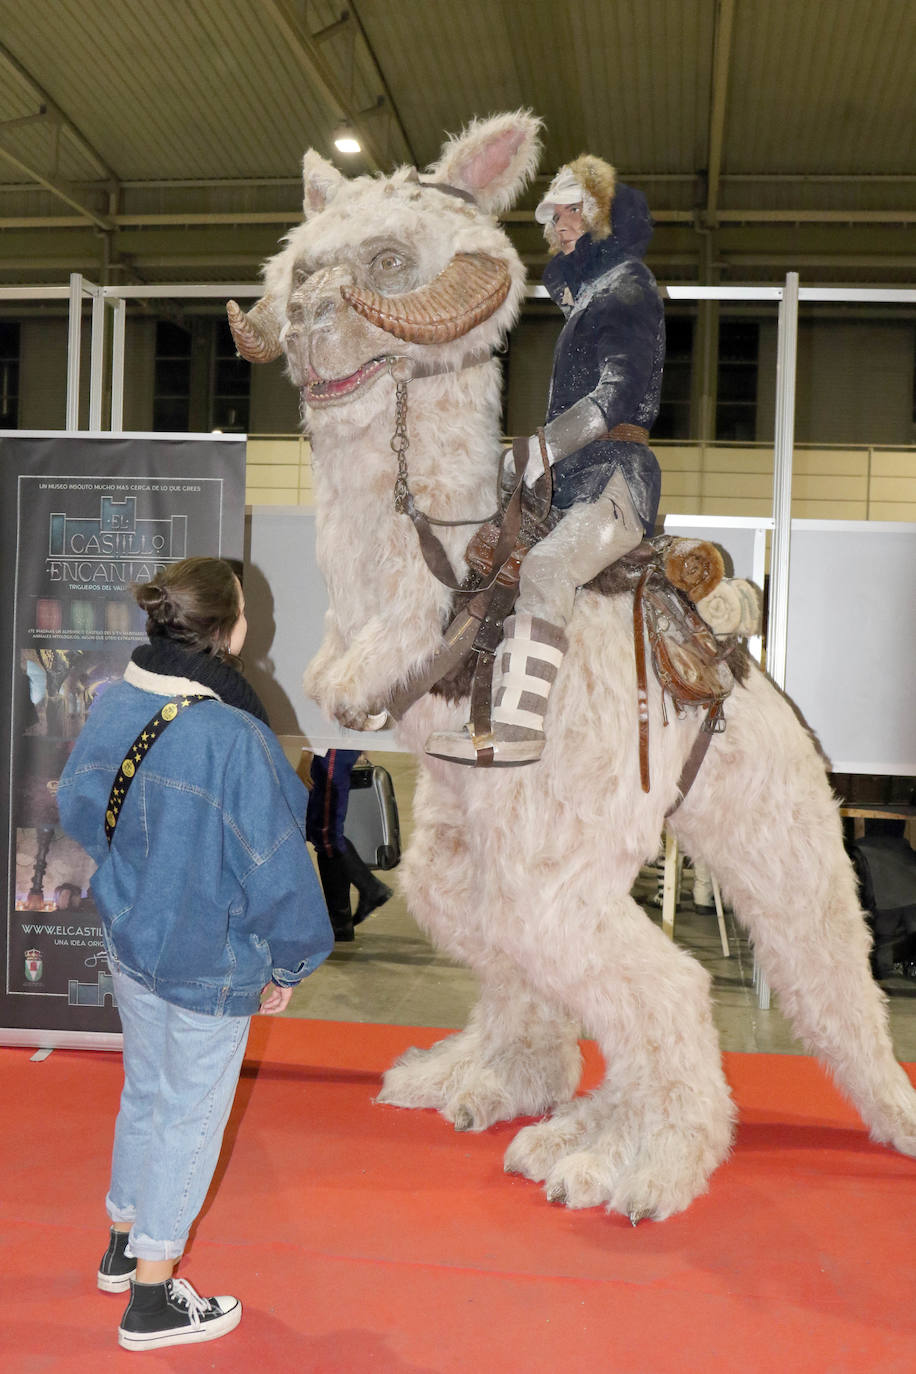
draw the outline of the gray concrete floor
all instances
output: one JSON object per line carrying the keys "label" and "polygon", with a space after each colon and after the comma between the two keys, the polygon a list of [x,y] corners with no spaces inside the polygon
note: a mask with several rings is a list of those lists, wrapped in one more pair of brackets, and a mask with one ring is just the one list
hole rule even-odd
{"label": "gray concrete floor", "polygon": [[[357,929],[355,942],[337,945],[329,959],[293,993],[287,1015],[317,1019],[457,1028],[464,1025],[477,994],[476,976],[438,953],[418,929],[396,889],[395,896]],[[783,1053],[804,1053],[779,1011],[775,998],[768,1010],[760,1010],[753,984],[753,956],[730,911],[725,913],[731,956],[722,955],[715,915],[695,914],[686,881],[675,921],[675,938],[708,968],[714,981],[715,1016],[723,1049],[733,1051]],[[890,1000],[891,1025],[897,1057],[907,1062],[916,1061],[916,982],[900,977],[883,983]],[[409,838],[415,773],[413,758],[403,754],[373,753],[371,758],[391,771],[398,801],[403,841]],[[661,923],[660,909],[648,903],[656,888],[656,877],[645,870],[633,892],[651,920]],[[397,871],[379,876],[397,887]]]}

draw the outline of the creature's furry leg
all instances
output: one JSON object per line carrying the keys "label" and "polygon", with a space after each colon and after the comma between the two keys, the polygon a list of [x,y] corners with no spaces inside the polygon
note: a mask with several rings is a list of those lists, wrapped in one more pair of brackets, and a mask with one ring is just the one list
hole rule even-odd
{"label": "creature's furry leg", "polygon": [[482,993],[464,1030],[441,1041],[428,1050],[410,1049],[386,1072],[377,1101],[391,1105],[437,1109],[460,1130],[482,1130],[497,1121],[539,1114],[572,1097],[581,1073],[577,1025],[546,998],[534,995],[514,962],[492,948],[493,923],[501,919],[487,895],[479,858],[471,854],[466,815],[459,803],[435,788],[421,771],[415,800],[416,828],[402,868],[402,885],[412,911],[441,949],[472,967],[481,979]]}
{"label": "creature's furry leg", "polygon": [[582,1068],[575,1026],[532,997],[512,970],[507,969],[494,985],[484,983],[481,998],[473,1010],[466,1028],[426,1050],[411,1048],[386,1072],[377,1102],[398,1106],[435,1108],[459,1130],[483,1130],[497,1121],[541,1114],[573,1095]]}
{"label": "creature's furry leg", "polygon": [[906,1154],[916,1154],[916,1094],[894,1056],[887,1023],[886,998],[871,976],[868,959],[869,935],[858,901],[853,870],[842,845],[841,823],[820,759],[788,706],[759,673],[754,673],[747,689],[738,689],[729,705],[727,730],[713,741],[697,783],[671,822],[686,851],[708,861],[738,919],[749,929],[759,963],[800,1039],[823,1061],[862,1116],[875,1140],[890,1143]]}
{"label": "creature's furry leg", "polygon": [[[649,1216],[660,1220],[681,1210],[706,1189],[710,1175],[730,1150],[734,1110],[724,1077],[709,995],[709,976],[698,963],[666,939],[628,895],[601,903],[599,938],[590,944],[587,958],[573,950],[564,958],[540,961],[545,989],[581,1017],[586,1029],[595,1035],[607,1063],[607,1081],[594,1093],[558,1110],[549,1120],[522,1129],[507,1150],[505,1168],[545,1182],[548,1197],[575,1208],[603,1204],[636,1220]],[[596,922],[595,901],[567,895],[567,915],[570,901],[583,908],[570,914],[584,925]]]}

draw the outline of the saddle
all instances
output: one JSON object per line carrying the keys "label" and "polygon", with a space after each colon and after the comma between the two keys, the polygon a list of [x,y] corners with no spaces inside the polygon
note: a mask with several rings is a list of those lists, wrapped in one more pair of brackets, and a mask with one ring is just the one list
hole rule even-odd
{"label": "saddle", "polygon": [[[694,602],[710,594],[724,577],[724,563],[717,547],[705,541],[662,536],[644,541],[589,583],[587,588],[609,596],[632,590],[639,715],[639,757],[642,788],[649,792],[649,724],[646,643],[648,637],[652,667],[663,690],[663,719],[668,722],[666,698],[680,717],[693,707],[706,708],[706,716],[679,783],[681,800],[692,783],[713,734],[724,728],[723,704],[736,679],[728,660],[735,660],[737,637],[717,637],[696,610]],[[460,586],[441,571],[448,561],[423,516],[410,509],[426,560],[438,579],[454,589],[463,607],[443,631],[443,647],[410,686],[394,694],[384,708],[396,719],[425,692],[455,701],[470,696],[472,730],[477,734],[489,733],[493,669],[505,619],[511,614],[517,596],[521,565],[528,551],[557,524],[562,515],[550,507],[549,474],[529,490],[522,481],[526,449],[515,452],[516,482],[501,516],[479,525],[465,550],[469,572]]]}
{"label": "saddle", "polygon": [[[738,646],[737,636],[717,637],[693,604],[714,590],[725,574],[720,550],[707,541],[661,536],[645,540],[588,584],[588,589],[607,595],[633,592],[633,624],[637,677],[640,777],[643,790],[649,793],[649,723],[646,642],[654,674],[662,688],[663,719],[668,722],[667,701],[680,718],[691,708],[705,708],[706,714],[696,747],[698,756],[690,758],[678,786],[682,798],[692,783],[712,735],[725,728],[724,704],[737,678],[731,664]],[[497,574],[496,585],[503,587],[499,617],[488,617],[486,645],[475,640],[476,649],[497,649],[503,618],[509,614],[517,594],[519,571],[525,555],[534,542],[523,518],[517,543]],[[473,721],[489,701],[492,672],[482,671],[480,660],[463,666],[472,670],[470,678],[456,671],[432,688],[435,694],[471,695]],[[465,556],[476,577],[484,581],[492,578],[499,527],[490,521],[473,535]]]}

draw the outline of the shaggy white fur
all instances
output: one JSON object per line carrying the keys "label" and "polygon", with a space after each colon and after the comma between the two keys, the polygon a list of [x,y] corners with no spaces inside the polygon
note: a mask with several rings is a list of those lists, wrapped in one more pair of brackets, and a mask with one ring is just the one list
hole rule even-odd
{"label": "shaggy white fur", "polygon": [[[411,912],[437,945],[478,972],[482,992],[467,1028],[426,1051],[411,1050],[386,1075],[379,1102],[436,1109],[463,1131],[526,1115],[553,1114],[519,1132],[506,1153],[506,1168],[544,1182],[548,1197],[574,1207],[602,1205],[630,1216],[662,1219],[688,1206],[730,1150],[734,1115],[712,1019],[709,979],[697,962],[664,937],[628,895],[641,863],[653,854],[700,717],[663,720],[660,688],[650,683],[652,792],[641,792],[637,756],[637,705],[630,598],[580,592],[569,632],[570,648],[549,705],[546,751],[537,766],[478,771],[424,757],[422,745],[432,729],[461,728],[468,711],[427,695],[409,710],[398,729],[421,761],[412,842],[400,875]],[[365,366],[390,355],[456,366],[469,350],[497,348],[516,315],[525,279],[520,261],[490,212],[510,205],[537,163],[538,121],[522,112],[479,122],[448,144],[428,180],[448,181],[476,197],[476,205],[420,184],[410,172],[347,181],[314,152],[304,158],[305,219],[266,268],[266,305],[283,329],[290,374],[303,391],[314,453],[320,561],[330,597],[325,639],[305,676],[305,687],[331,717],[362,728],[391,692],[421,670],[437,648],[452,600],[424,565],[412,523],[392,508],[394,384],[386,366]],[[706,861],[754,941],[756,956],[798,1033],[829,1067],[878,1139],[916,1154],[916,1098],[891,1049],[883,996],[868,972],[868,940],[823,763],[789,706],[759,670],[727,702],[727,730],[713,740],[697,782],[671,822],[685,851]],[[482,520],[495,506],[500,386],[498,363],[492,361],[448,374],[419,377],[409,385],[408,458],[411,486],[420,508],[442,520]],[[509,296],[491,317],[451,344],[405,344],[354,313],[340,293],[349,284],[395,294],[416,289],[439,274],[456,253],[481,253],[504,261],[512,278]],[[606,1059],[607,1079],[595,1093],[576,1100],[579,1030],[595,1037]],[[469,528],[438,531],[460,576]],[[331,382],[332,402],[313,388]]]}

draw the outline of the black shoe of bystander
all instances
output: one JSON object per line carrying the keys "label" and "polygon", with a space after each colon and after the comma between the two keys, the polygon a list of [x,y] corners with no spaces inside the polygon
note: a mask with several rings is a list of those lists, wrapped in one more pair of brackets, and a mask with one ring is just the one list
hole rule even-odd
{"label": "black shoe of bystander", "polygon": [[136,1351],[164,1348],[171,1345],[200,1343],[221,1337],[235,1328],[241,1319],[242,1307],[239,1299],[229,1296],[202,1298],[187,1280],[173,1278],[157,1284],[131,1283],[131,1298],[122,1318],[118,1333],[118,1342],[124,1349]]}
{"label": "black shoe of bystander", "polygon": [[110,1231],[110,1238],[108,1247],[100,1262],[97,1277],[97,1287],[102,1291],[112,1293],[122,1293],[127,1291],[136,1272],[136,1259],[125,1254],[129,1233],[117,1231],[112,1227]]}

